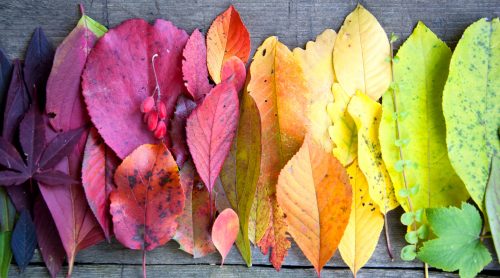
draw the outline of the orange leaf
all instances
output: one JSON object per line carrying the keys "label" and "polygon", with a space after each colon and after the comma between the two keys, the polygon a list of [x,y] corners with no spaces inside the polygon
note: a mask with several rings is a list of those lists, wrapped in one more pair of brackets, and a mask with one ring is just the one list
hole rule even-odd
{"label": "orange leaf", "polygon": [[302,147],[283,169],[280,174],[277,189],[277,197],[279,204],[287,216],[288,231],[305,255],[315,268],[318,275],[323,267],[333,255],[342,237],[348,222],[351,209],[352,192],[347,173],[339,161],[328,152],[324,151],[320,145],[307,137]]}
{"label": "orange leaf", "polygon": [[221,83],[221,72],[224,62],[233,56],[237,57],[244,63],[246,63],[249,57],[251,48],[250,45],[250,37],[249,33],[235,8],[231,5],[226,11],[221,14],[214,20],[207,33],[207,64],[210,75],[216,84]]}
{"label": "orange leaf", "polygon": [[221,255],[222,259],[221,266],[224,262],[225,258],[229,252],[237,237],[239,229],[239,220],[238,216],[234,210],[227,208],[220,213],[216,219],[213,225],[212,230],[212,240],[215,246]]}
{"label": "orange leaf", "polygon": [[286,225],[283,214],[276,201],[276,186],[280,171],[289,159],[295,154],[302,144],[306,129],[306,108],[309,92],[303,76],[302,70],[296,62],[291,51],[274,37],[269,37],[257,50],[250,68],[250,79],[247,89],[256,102],[261,117],[262,143],[261,172],[256,191],[256,217],[255,240],[265,255],[272,246],[271,261],[275,268],[279,269],[289,247],[290,243],[286,236]]}
{"label": "orange leaf", "polygon": [[169,150],[162,144],[157,145],[145,144],[136,149],[127,157],[117,169],[114,178],[117,189],[110,194],[111,205],[110,209],[113,219],[115,237],[125,246],[131,249],[151,250],[169,241],[175,233],[177,227],[176,218],[182,213],[184,205],[184,193],[179,180],[178,168]]}

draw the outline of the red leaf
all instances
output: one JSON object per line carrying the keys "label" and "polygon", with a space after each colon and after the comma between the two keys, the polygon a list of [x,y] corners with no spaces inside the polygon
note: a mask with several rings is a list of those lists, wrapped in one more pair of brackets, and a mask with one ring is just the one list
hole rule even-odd
{"label": "red leaf", "polygon": [[82,78],[83,94],[92,121],[107,144],[122,159],[142,144],[158,142],[143,122],[143,116],[140,110],[140,105],[145,98],[152,95],[156,86],[151,60],[154,54],[159,54],[154,63],[158,78],[158,84],[161,91],[161,99],[166,105],[168,119],[173,113],[178,96],[182,93],[184,87],[181,68],[182,58],[182,51],[188,38],[186,32],[176,27],[168,21],[157,20],[153,26],[141,19],[132,19],[124,22],[104,35],[96,44],[89,56]]}
{"label": "red leaf", "polygon": [[109,210],[110,205],[109,198],[111,191],[115,188],[113,180],[113,175],[116,168],[119,164],[119,160],[113,152],[107,147],[95,128],[92,128],[89,134],[85,148],[82,169],[82,182],[89,205],[96,218],[103,230],[106,238],[109,241],[112,234],[111,217]]}
{"label": "red leaf", "polygon": [[[176,232],[174,239],[180,244],[180,248],[186,252],[193,255],[194,258],[199,258],[214,252],[215,248],[212,242],[210,231],[211,227],[209,193],[197,176],[194,166],[191,161],[187,161],[184,165],[180,172],[180,181],[186,197],[184,209],[182,215],[177,220],[179,225]],[[212,207],[213,212],[216,209]]]}
{"label": "red leaf", "polygon": [[229,252],[237,237],[238,232],[239,228],[239,221],[238,216],[234,210],[227,208],[220,213],[216,219],[213,225],[212,230],[212,239],[215,246],[221,255],[222,259],[221,265],[223,265],[225,258]]}
{"label": "red leaf", "polygon": [[179,179],[178,168],[171,154],[164,144],[154,145],[147,144],[139,147],[123,160],[122,164],[116,170],[114,178],[117,189],[112,192],[110,196],[111,204],[110,209],[113,217],[114,231],[116,238],[125,246],[131,249],[151,250],[168,242],[174,235],[177,227],[176,218],[181,214],[184,207],[184,194]]}
{"label": "red leaf", "polygon": [[204,100],[202,104],[195,109],[188,118],[186,128],[187,141],[191,155],[201,178],[211,195],[216,180],[219,174],[225,159],[228,154],[235,135],[239,117],[239,102],[237,93],[231,82],[223,82],[215,87]]}
{"label": "red leaf", "polygon": [[188,117],[191,113],[196,107],[196,103],[189,99],[181,95],[178,100],[174,116],[170,124],[170,129],[169,133],[172,144],[172,148],[171,149],[176,161],[179,168],[182,168],[186,160],[189,159],[189,154],[188,147],[186,141],[186,122]]}
{"label": "red leaf", "polygon": [[197,101],[202,100],[205,95],[209,93],[213,86],[209,83],[208,76],[208,70],[206,64],[207,63],[205,40],[203,34],[197,29],[195,29],[187,42],[183,52],[184,59],[182,63],[182,70],[186,88],[196,102]]}
{"label": "red leaf", "polygon": [[246,70],[245,65],[238,57],[234,56],[225,61],[221,73],[221,79],[224,81],[230,79],[234,86],[237,92],[241,91],[245,83],[246,79]]}

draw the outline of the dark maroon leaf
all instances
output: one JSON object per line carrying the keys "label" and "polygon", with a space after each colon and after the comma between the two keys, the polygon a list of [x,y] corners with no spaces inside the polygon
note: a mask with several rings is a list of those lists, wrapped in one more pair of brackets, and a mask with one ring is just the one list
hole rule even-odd
{"label": "dark maroon leaf", "polygon": [[60,270],[65,257],[65,252],[55,224],[46,203],[42,197],[39,195],[34,204],[34,221],[39,249],[46,266],[52,277],[56,277]]}
{"label": "dark maroon leaf", "polygon": [[32,259],[37,242],[36,237],[35,227],[28,210],[22,210],[20,217],[16,223],[12,236],[11,241],[11,247],[14,257],[19,268],[23,271]]}
{"label": "dark maroon leaf", "polygon": [[20,124],[20,134],[19,138],[23,151],[26,156],[27,166],[29,172],[32,173],[35,171],[36,166],[35,164],[38,160],[44,148],[46,143],[45,138],[45,129],[44,122],[42,116],[38,111],[36,105],[32,105],[30,109],[26,114]]}
{"label": "dark maroon leaf", "polygon": [[67,156],[71,153],[82,138],[82,136],[86,128],[82,127],[77,129],[71,130],[67,132],[57,134],[57,136],[52,140],[50,142],[44,150],[39,162],[39,168],[43,170],[49,169],[54,167],[60,162],[62,158]]}
{"label": "dark maroon leaf", "polygon": [[13,74],[8,91],[4,115],[2,136],[8,141],[12,142],[23,116],[28,109],[30,102],[30,98],[24,82],[22,70],[22,65],[19,60],[15,60],[14,63]]}
{"label": "dark maroon leaf", "polygon": [[[7,93],[8,87],[10,83],[12,72],[12,65],[1,49],[0,50],[0,117],[3,116],[5,105],[5,101]],[[3,128],[3,121],[0,121],[0,130],[4,129]]]}
{"label": "dark maroon leaf", "polygon": [[2,137],[0,137],[0,165],[4,166],[8,169],[14,170],[18,172],[23,172],[26,168],[26,167],[23,160],[16,149],[12,144]]}
{"label": "dark maroon leaf", "polygon": [[64,185],[79,184],[80,182],[81,181],[75,179],[67,174],[61,171],[57,170],[48,170],[39,173],[35,173],[33,177],[35,179],[39,182],[43,183],[47,185]]}
{"label": "dark maroon leaf", "polygon": [[27,173],[10,171],[8,170],[4,170],[6,171],[0,171],[0,185],[7,186],[19,185],[27,181],[30,177]]}
{"label": "dark maroon leaf", "polygon": [[[51,44],[48,41],[42,29],[39,27],[35,29],[33,34],[25,56],[24,79],[31,97],[35,97],[35,86],[38,95],[41,96],[40,100],[44,100],[46,84],[52,66],[54,55],[54,51]],[[41,107],[43,107],[44,103],[40,103]]]}
{"label": "dark maroon leaf", "polygon": [[196,107],[196,103],[193,101],[181,95],[178,99],[173,119],[171,121],[169,134],[171,139],[172,145],[171,149],[173,154],[180,169],[189,157],[189,152],[188,147],[186,141],[186,130],[185,132],[186,122],[187,118]]}

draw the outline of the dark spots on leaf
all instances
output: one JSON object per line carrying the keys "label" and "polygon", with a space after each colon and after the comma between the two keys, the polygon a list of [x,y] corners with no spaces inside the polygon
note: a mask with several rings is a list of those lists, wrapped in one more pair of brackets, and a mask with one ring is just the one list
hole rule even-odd
{"label": "dark spots on leaf", "polygon": [[372,212],[376,210],[375,209],[374,207],[369,210],[372,211]]}
{"label": "dark spots on leaf", "polygon": [[148,180],[153,176],[152,171],[148,171],[145,176],[145,179]]}
{"label": "dark spots on leaf", "polygon": [[171,176],[171,174],[169,173],[167,173],[165,174],[160,177],[160,181],[159,183],[161,187],[163,187],[172,181]]}
{"label": "dark spots on leaf", "polygon": [[129,187],[132,189],[134,189],[134,188],[137,184],[137,179],[135,175],[131,176],[128,176]]}
{"label": "dark spots on leaf", "polygon": [[52,112],[50,112],[47,114],[49,118],[55,118],[56,117],[56,113]]}
{"label": "dark spots on leaf", "polygon": [[265,56],[267,51],[267,49],[264,49],[262,53],[262,56]]}

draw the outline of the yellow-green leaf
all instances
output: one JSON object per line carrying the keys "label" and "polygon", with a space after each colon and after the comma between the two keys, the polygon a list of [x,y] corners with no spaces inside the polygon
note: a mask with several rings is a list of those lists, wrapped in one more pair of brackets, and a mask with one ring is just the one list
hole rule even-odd
{"label": "yellow-green leaf", "polygon": [[382,27],[374,16],[362,6],[358,5],[352,13],[347,16],[338,34],[333,55],[335,72],[338,81],[348,94],[352,95],[358,90],[364,92],[374,100],[378,100],[385,92],[391,81],[391,65],[386,60],[390,53],[390,45],[386,34]]}

